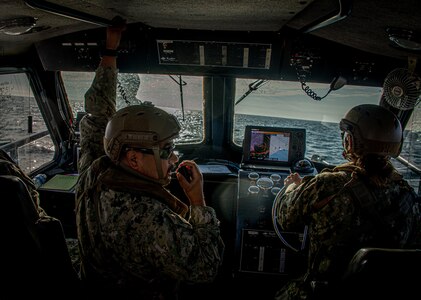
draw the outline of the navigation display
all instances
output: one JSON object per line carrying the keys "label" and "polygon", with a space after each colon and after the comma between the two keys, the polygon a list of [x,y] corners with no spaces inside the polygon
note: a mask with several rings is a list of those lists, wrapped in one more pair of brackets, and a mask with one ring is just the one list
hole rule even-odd
{"label": "navigation display", "polygon": [[286,128],[272,127],[254,126],[246,126],[244,142],[243,143],[243,163],[256,164],[283,165],[285,166],[290,165],[295,161],[304,158],[305,148],[305,129],[295,128]]}
{"label": "navigation display", "polygon": [[268,131],[252,130],[251,133],[251,140],[249,145],[250,153],[250,159],[255,160],[265,160],[280,161],[287,162],[288,158],[290,139],[291,134],[287,132]]}

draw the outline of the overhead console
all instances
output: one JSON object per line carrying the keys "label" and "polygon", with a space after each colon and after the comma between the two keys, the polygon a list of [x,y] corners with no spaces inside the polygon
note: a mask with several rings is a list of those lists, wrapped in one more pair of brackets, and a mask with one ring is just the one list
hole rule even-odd
{"label": "overhead console", "polygon": [[394,59],[385,56],[377,55],[346,46],[309,34],[298,35],[292,31],[287,31],[285,39],[286,43],[284,53],[281,71],[282,78],[285,80],[298,80],[302,83],[315,81],[328,83],[338,76],[346,77],[348,85],[382,86],[384,79],[389,72],[395,68],[402,67],[407,63],[403,60]]}
{"label": "overhead console", "polygon": [[[246,126],[243,147],[243,156],[238,178],[238,194],[236,216],[236,252],[238,264],[236,273],[239,277],[245,274],[258,276],[263,274],[276,276],[283,275],[290,275],[294,272],[301,269],[305,264],[305,258],[299,253],[293,251],[283,244],[276,234],[272,222],[272,205],[276,195],[283,188],[283,181],[291,172],[297,172],[302,176],[313,175],[317,172],[309,160],[304,159],[306,144],[306,130],[301,128],[289,128],[258,126]],[[303,234],[296,232],[283,232],[292,244],[302,244]]]}
{"label": "overhead console", "polygon": [[[223,31],[190,30],[159,28],[150,28],[142,24],[129,24],[123,35],[118,53],[118,64],[121,72],[202,75],[232,75],[248,77],[271,77],[279,74],[283,40],[281,36],[274,32],[245,32]],[[44,67],[47,70],[86,71],[95,70],[99,62],[101,49],[105,46],[105,28],[98,28],[42,41],[36,47]]]}
{"label": "overhead console", "polygon": [[226,42],[199,40],[172,40],[157,40],[158,56],[159,65],[181,65],[196,66],[219,67],[247,68],[254,69],[270,69],[271,65],[271,61],[272,43],[254,43]]}
{"label": "overhead console", "polygon": [[[386,59],[310,35],[304,35],[294,30],[285,28],[277,32],[257,32],[195,30],[160,28],[150,28],[141,23],[131,23],[123,35],[118,54],[118,64],[120,72],[128,73],[172,74],[205,76],[212,75],[297,81],[299,77],[307,82],[321,82],[330,83],[334,77],[341,75],[347,78],[348,84],[375,85],[380,86],[391,69],[402,65],[402,61]],[[105,28],[103,27],[48,39],[35,45],[45,70],[84,71],[94,71],[98,65],[101,51],[105,44]]]}

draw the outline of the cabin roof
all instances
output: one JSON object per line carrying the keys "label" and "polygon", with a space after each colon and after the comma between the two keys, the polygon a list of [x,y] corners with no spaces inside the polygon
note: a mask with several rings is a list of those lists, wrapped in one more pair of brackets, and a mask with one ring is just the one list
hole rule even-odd
{"label": "cabin roof", "polygon": [[34,43],[65,34],[101,26],[81,20],[47,12],[38,8],[50,3],[88,14],[104,20],[111,20],[116,14],[124,18],[130,23],[141,23],[154,28],[196,29],[205,30],[262,31],[277,32],[286,27],[298,30],[305,29],[319,20],[339,13],[340,5],[345,11],[349,5],[352,14],[337,22],[321,28],[310,30],[309,34],[314,35],[368,52],[401,59],[408,56],[421,57],[421,51],[404,50],[391,46],[386,29],[390,27],[404,28],[417,34],[421,32],[421,7],[418,0],[254,0],[239,1],[235,0],[198,0],[192,1],[184,0],[176,1],[160,0],[134,1],[104,0],[66,1],[62,0],[42,1],[29,1],[1,0],[0,25],[6,20],[24,16],[36,18],[36,25],[30,32],[20,35],[6,35],[0,31],[0,55],[6,56],[23,53]]}

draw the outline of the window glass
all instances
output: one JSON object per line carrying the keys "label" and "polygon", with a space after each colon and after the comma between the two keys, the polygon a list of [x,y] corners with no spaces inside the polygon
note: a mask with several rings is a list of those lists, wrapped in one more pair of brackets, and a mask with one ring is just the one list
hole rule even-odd
{"label": "window glass", "polygon": [[[305,157],[311,159],[335,165],[346,162],[342,155],[342,145],[339,127],[339,121],[349,109],[359,104],[378,104],[383,90],[379,87],[353,86],[345,86],[339,90],[333,91],[325,98],[319,101],[313,100],[302,90],[299,82],[268,81],[258,84],[258,88],[243,98],[249,90],[249,85],[256,86],[256,80],[250,79],[236,79],[236,104],[234,110],[233,142],[241,147],[244,136],[245,125],[255,125],[300,128],[306,128],[306,150]],[[421,141],[420,137],[421,123],[420,109],[418,104],[411,119],[406,128],[404,135],[409,138],[405,139],[401,156],[419,168],[421,167]],[[420,176],[415,173],[407,166],[394,159],[392,161],[408,180],[415,176],[414,185],[418,189],[418,181]],[[322,97],[329,91],[329,84],[308,83],[312,90]]]}
{"label": "window glass", "polygon": [[[313,100],[302,90],[299,82],[267,81],[247,96],[235,106],[234,129],[234,142],[240,146],[244,137],[244,131],[245,125],[257,125],[300,128],[306,128],[306,157],[318,156],[329,163],[336,164],[344,162],[342,155],[342,147],[339,126],[339,121],[350,108],[358,104],[367,103],[378,104],[382,88],[372,87],[346,86],[339,90],[331,92],[328,96],[320,101]],[[255,80],[238,79],[236,85],[236,101],[249,90],[249,84]],[[308,85],[321,97],[329,90],[329,84],[320,84],[312,83]]]}
{"label": "window glass", "polygon": [[8,153],[19,165],[28,174],[34,170],[54,159],[55,147],[52,141],[30,86],[29,81],[25,73],[17,73],[15,74],[0,74],[0,147]]}
{"label": "window glass", "polygon": [[[190,76],[162,75],[138,74],[118,73],[117,98],[117,109],[130,105],[139,104],[146,101],[150,101],[157,106],[175,115],[178,119],[182,128],[180,135],[176,142],[179,144],[188,143],[200,143],[203,139],[203,112],[202,77],[194,76]],[[62,76],[65,87],[74,115],[84,111],[84,95],[90,86],[94,77],[94,72],[62,72]]]}
{"label": "window glass", "polygon": [[[421,172],[421,106],[418,104],[415,108],[412,114],[410,119],[406,125],[404,133],[404,142],[402,147],[402,151],[400,155],[403,159],[403,165],[407,165],[408,172],[405,176],[414,186],[419,183],[420,177],[419,172]],[[416,189],[421,196],[421,185],[418,190]]]}

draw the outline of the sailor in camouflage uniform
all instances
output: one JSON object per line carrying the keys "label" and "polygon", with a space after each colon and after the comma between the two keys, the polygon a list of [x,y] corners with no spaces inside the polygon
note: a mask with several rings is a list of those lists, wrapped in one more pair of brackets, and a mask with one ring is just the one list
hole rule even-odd
{"label": "sailor in camouflage uniform", "polygon": [[313,288],[327,285],[327,295],[321,299],[328,299],[329,295],[334,299],[338,299],[333,292],[352,257],[358,249],[365,247],[412,248],[419,242],[421,232],[419,200],[414,191],[392,165],[388,158],[398,156],[401,150],[402,140],[402,129],[399,120],[387,109],[377,105],[365,105],[353,107],[340,122],[343,138],[344,156],[349,162],[331,169],[324,169],[319,175],[301,178],[297,173],[289,175],[284,182],[286,190],[280,199],[277,221],[285,231],[303,231],[304,226],[308,224],[308,263],[307,272],[299,279],[288,282],[276,295],[275,299],[311,299],[314,294]]}
{"label": "sailor in camouflage uniform", "polygon": [[[190,182],[177,172],[177,178],[190,202],[189,207],[164,188],[171,180],[170,172],[178,161],[177,155],[173,152],[175,139],[181,127],[175,117],[149,103],[126,107],[116,112],[116,57],[108,50],[102,58],[92,85],[85,95],[85,109],[87,114],[81,121],[81,148],[79,166],[80,177],[76,192],[76,206],[78,235],[81,258],[81,275],[88,287],[115,288],[130,288],[130,293],[138,294],[140,299],[177,299],[177,287],[180,282],[193,283],[205,283],[214,280],[220,267],[224,245],[220,236],[219,222],[212,207],[206,207],[203,191],[203,177],[194,161],[183,161],[180,165],[187,165],[192,171]],[[125,27],[125,22],[107,28],[106,49],[115,50],[119,45],[121,34]]]}
{"label": "sailor in camouflage uniform", "polygon": [[10,175],[19,177],[23,181],[29,192],[36,208],[41,216],[47,216],[46,212],[41,208],[40,203],[40,198],[34,182],[19,166],[4,150],[0,149],[0,175]]}

